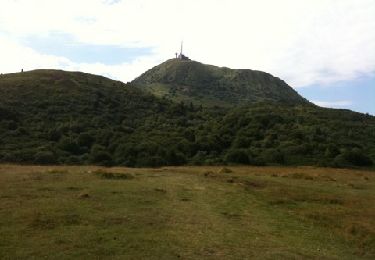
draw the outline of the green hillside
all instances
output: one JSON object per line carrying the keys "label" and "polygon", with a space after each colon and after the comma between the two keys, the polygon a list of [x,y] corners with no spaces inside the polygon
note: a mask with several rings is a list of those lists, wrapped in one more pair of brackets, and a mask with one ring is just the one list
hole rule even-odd
{"label": "green hillside", "polygon": [[189,60],[171,59],[151,69],[143,74],[132,82],[136,86],[160,97],[166,97],[177,101],[192,102],[206,106],[209,105],[242,105],[261,101],[268,102],[278,102],[292,104],[296,104],[307,103],[307,101],[283,81],[267,73],[253,70],[237,70],[207,65],[194,61]]}
{"label": "green hillside", "polygon": [[[29,72],[0,75],[0,162],[47,164],[90,164],[123,165],[132,167],[169,165],[202,164],[305,165],[350,166],[370,166],[375,160],[375,117],[346,110],[339,110],[320,108],[306,102],[295,104],[287,102],[271,102],[266,100],[245,105],[216,107],[198,105],[194,102],[178,102],[165,98],[159,98],[130,84],[126,84],[90,74],[49,70],[38,70]],[[199,77],[190,72],[191,78]],[[209,70],[215,67],[204,67]]]}

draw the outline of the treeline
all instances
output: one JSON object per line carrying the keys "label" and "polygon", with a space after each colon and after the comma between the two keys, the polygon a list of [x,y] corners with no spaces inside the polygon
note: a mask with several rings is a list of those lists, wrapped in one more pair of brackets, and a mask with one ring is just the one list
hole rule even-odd
{"label": "treeline", "polygon": [[375,117],[345,110],[324,109],[307,104],[296,106],[266,103],[261,103],[235,108],[206,108],[190,103],[175,103],[169,100],[156,98],[118,82],[86,74],[46,73],[41,75],[27,75],[33,80],[21,81],[10,78],[0,79],[0,162],[7,163],[120,165],[134,167],[154,167],[166,165],[201,165],[234,164],[261,165],[315,165],[340,167],[363,166],[371,166],[375,160]]}

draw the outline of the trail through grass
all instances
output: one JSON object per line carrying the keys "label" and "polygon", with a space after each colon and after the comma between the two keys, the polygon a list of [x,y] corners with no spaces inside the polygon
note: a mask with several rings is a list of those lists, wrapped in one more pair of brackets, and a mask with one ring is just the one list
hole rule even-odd
{"label": "trail through grass", "polygon": [[91,167],[45,167],[7,166],[0,166],[0,258],[9,259],[51,258],[56,259],[78,258],[147,259],[249,259],[253,258],[270,259],[374,259],[375,253],[375,172],[315,168],[233,167],[227,172],[219,167],[170,167],[158,169],[103,168]]}

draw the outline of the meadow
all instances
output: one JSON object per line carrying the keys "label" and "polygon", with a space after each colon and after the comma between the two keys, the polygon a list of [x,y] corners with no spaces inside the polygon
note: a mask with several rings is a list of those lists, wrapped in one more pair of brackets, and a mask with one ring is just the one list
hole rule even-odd
{"label": "meadow", "polygon": [[211,167],[109,168],[89,166],[32,166],[0,165],[0,259],[76,259],[237,259],[375,259],[375,171],[305,167]]}

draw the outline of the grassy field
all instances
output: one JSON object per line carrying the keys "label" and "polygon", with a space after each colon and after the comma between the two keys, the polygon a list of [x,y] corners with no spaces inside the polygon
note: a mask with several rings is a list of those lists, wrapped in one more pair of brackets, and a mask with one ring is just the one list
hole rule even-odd
{"label": "grassy field", "polygon": [[38,258],[61,259],[79,258],[88,259],[106,258],[117,259],[247,259],[251,258],[272,259],[375,259],[375,172],[354,170],[297,167],[293,168],[267,167],[230,167],[226,169],[219,167],[168,167],[157,169],[106,168],[92,167],[46,167],[1,165],[0,170],[0,259],[27,259]]}

